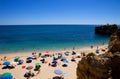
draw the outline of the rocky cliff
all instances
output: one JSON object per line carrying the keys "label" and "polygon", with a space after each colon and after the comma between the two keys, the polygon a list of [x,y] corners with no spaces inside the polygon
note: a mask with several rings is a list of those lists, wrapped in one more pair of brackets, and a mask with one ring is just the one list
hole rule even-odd
{"label": "rocky cliff", "polygon": [[80,61],[79,62],[77,68],[77,79],[120,79],[120,74],[119,76],[120,72],[120,29],[118,29],[113,35],[112,33],[109,44],[108,48],[109,46],[109,51],[104,54],[103,54],[96,56],[95,54],[91,53],[89,54]]}
{"label": "rocky cliff", "polygon": [[116,24],[111,25],[107,24],[108,25],[104,25],[95,27],[95,33],[97,34],[110,35],[115,32],[118,28]]}
{"label": "rocky cliff", "polygon": [[116,52],[120,52],[120,29],[118,29],[115,33],[111,35],[109,45],[109,51],[113,53]]}

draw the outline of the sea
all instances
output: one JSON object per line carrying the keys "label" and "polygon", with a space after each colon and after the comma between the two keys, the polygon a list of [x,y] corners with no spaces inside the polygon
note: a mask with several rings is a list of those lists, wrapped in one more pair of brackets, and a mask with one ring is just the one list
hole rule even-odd
{"label": "sea", "polygon": [[103,35],[95,34],[95,27],[98,25],[0,25],[0,53],[6,53],[25,52],[32,51],[30,52],[37,51],[54,50],[70,48],[72,49],[73,48],[90,47],[92,45],[103,45],[101,44],[106,43],[106,45],[109,41],[109,36]]}

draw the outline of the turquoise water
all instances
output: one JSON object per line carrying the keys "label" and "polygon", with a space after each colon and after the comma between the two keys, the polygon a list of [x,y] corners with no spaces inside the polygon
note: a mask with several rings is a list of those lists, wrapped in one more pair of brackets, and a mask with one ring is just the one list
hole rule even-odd
{"label": "turquoise water", "polygon": [[0,29],[0,53],[15,52],[29,51],[40,50],[44,51],[45,50],[52,50],[68,48],[77,47],[81,47],[94,45],[98,45],[103,43],[108,43],[109,39],[109,36],[105,36],[97,35],[94,34],[94,30],[96,25],[16,25],[2,26],[1,24]]}

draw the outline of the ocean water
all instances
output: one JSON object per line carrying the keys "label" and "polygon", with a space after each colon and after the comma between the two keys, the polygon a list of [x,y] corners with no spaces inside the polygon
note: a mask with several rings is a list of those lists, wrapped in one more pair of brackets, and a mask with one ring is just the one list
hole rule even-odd
{"label": "ocean water", "polygon": [[94,32],[95,26],[97,25],[10,25],[2,26],[1,24],[0,29],[0,53],[17,52],[29,51],[42,50],[42,51],[47,50],[52,50],[68,48],[79,47],[89,46],[94,45],[98,45],[103,43],[108,43],[109,41],[109,36],[96,35]]}

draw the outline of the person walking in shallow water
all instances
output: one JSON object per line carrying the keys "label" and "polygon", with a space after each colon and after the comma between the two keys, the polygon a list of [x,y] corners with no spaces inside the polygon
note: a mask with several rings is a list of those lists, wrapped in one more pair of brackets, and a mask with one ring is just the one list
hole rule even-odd
{"label": "person walking in shallow water", "polygon": [[73,50],[75,50],[75,47],[73,47]]}

